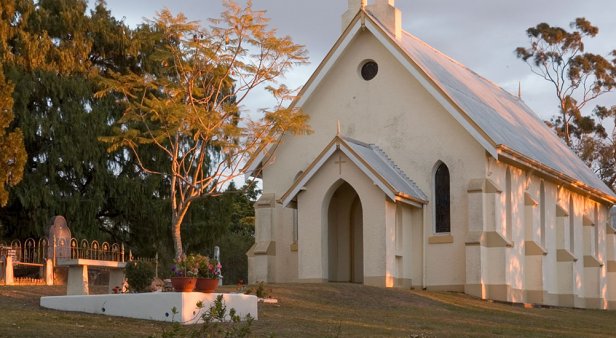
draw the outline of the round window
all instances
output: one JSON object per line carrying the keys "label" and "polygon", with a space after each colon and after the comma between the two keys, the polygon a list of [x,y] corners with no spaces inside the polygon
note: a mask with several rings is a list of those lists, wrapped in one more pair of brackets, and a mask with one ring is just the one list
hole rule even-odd
{"label": "round window", "polygon": [[375,62],[371,60],[364,62],[362,66],[361,67],[361,75],[363,79],[367,81],[371,80],[377,75],[378,71],[378,64]]}

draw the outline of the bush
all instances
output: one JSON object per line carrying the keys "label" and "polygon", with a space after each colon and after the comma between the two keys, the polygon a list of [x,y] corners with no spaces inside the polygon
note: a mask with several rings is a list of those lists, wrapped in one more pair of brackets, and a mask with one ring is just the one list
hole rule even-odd
{"label": "bush", "polygon": [[147,262],[139,261],[129,261],[126,266],[126,277],[128,281],[129,286],[129,290],[135,292],[149,292],[151,284],[155,274],[154,269],[151,263]]}
{"label": "bush", "polygon": [[231,285],[239,283],[246,283],[248,275],[248,265],[246,253],[254,243],[254,237],[250,235],[233,233],[229,233],[222,238],[219,242],[221,253],[221,262],[224,268],[223,274],[223,281],[225,285]]}
{"label": "bush", "polygon": [[[171,326],[162,326],[162,338],[189,337],[234,337],[238,338],[249,337],[251,332],[251,326],[254,320],[249,314],[244,317],[244,322],[242,322],[240,317],[234,308],[228,309],[223,299],[223,295],[218,295],[210,307],[202,313],[201,318],[202,324],[185,326],[174,320],[179,311],[174,306],[171,311],[173,315]],[[204,304],[199,301],[196,305],[199,310],[204,309]]]}

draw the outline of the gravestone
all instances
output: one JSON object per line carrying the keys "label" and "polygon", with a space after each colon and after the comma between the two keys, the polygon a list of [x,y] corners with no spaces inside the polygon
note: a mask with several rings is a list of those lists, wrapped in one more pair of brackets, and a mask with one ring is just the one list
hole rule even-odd
{"label": "gravestone", "polygon": [[55,248],[55,258],[71,258],[71,232],[67,225],[66,219],[62,216],[56,216],[51,218],[50,223],[48,230],[49,249],[48,254],[48,258],[54,258],[54,246]]}
{"label": "gravestone", "polygon": [[[56,216],[51,218],[47,232],[48,240],[48,252],[47,257],[52,260],[55,266],[57,258],[71,258],[71,232],[67,224],[66,219],[62,216]],[[68,268],[64,267],[57,267],[53,266],[53,275],[51,277],[53,285],[66,285],[68,278]],[[54,250],[55,252],[55,258],[54,255]]]}

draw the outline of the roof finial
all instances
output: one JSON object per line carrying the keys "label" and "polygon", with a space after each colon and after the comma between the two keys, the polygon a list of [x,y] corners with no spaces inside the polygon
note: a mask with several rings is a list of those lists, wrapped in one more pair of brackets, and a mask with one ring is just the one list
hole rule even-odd
{"label": "roof finial", "polygon": [[518,86],[518,97],[521,101],[522,98],[521,87],[521,81],[519,81]]}
{"label": "roof finial", "polygon": [[337,131],[336,135],[339,136],[341,135],[341,127],[340,120],[337,120]]}

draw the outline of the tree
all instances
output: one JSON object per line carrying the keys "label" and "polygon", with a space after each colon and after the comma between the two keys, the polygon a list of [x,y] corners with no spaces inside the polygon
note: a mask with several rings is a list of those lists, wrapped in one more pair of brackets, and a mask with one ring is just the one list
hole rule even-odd
{"label": "tree", "polygon": [[[570,24],[572,31],[542,23],[528,29],[527,34],[530,40],[530,47],[518,47],[515,51],[517,56],[529,65],[532,72],[538,75],[553,85],[559,105],[559,113],[548,123],[565,142],[571,148],[592,168],[596,171],[603,180],[614,189],[616,180],[613,167],[615,157],[608,155],[614,151],[613,132],[611,138],[601,123],[597,123],[596,117],[602,121],[608,118],[612,110],[598,106],[594,110],[594,116],[582,113],[589,104],[600,96],[616,89],[616,59],[610,60],[603,56],[585,51],[584,38],[594,38],[600,30],[584,18],[578,18]],[[616,57],[616,49],[610,54]]]}
{"label": "tree", "polygon": [[[162,236],[168,226],[168,186],[156,178],[143,174],[123,148],[110,154],[98,140],[98,136],[108,133],[123,111],[115,101],[120,97],[111,95],[103,98],[95,98],[98,74],[110,71],[119,72],[137,68],[138,61],[131,53],[129,37],[131,32],[123,23],[112,17],[101,0],[88,15],[86,2],[79,0],[52,1],[48,0],[34,1],[13,0],[0,2],[3,18],[0,24],[4,73],[14,88],[9,94],[15,119],[10,128],[23,131],[23,136],[28,155],[23,181],[11,189],[8,204],[0,210],[0,219],[3,225],[3,235],[10,238],[21,238],[43,235],[50,217],[60,214],[66,216],[73,234],[83,238],[123,242],[144,255],[153,255],[162,244],[169,245]],[[0,96],[8,92],[0,89]],[[8,153],[1,151],[0,158]]]}
{"label": "tree", "polygon": [[595,144],[594,160],[596,163],[597,173],[612,190],[616,191],[616,105],[606,108],[608,107],[599,107],[595,108],[595,115],[603,122],[602,125],[611,125],[611,132],[606,131],[601,138],[595,140]]}
{"label": "tree", "polygon": [[206,198],[201,202],[194,205],[186,216],[183,234],[185,238],[185,249],[191,249],[205,255],[213,255],[213,246],[219,246],[221,253],[221,262],[223,266],[223,272],[225,283],[236,283],[241,280],[246,281],[248,272],[248,262],[246,253],[254,243],[255,226],[254,221],[254,210],[253,205],[259,194],[255,184],[247,184],[239,190],[232,181],[223,194],[215,197],[211,196]]}
{"label": "tree", "polygon": [[[294,65],[307,62],[304,47],[293,43],[289,37],[277,37],[275,31],[266,27],[267,21],[262,11],[253,11],[250,0],[243,8],[230,1],[224,1],[225,10],[219,19],[211,19],[211,28],[203,28],[194,22],[189,22],[182,14],[174,16],[167,10],[163,10],[154,21],[147,22],[135,37],[147,45],[155,44],[154,54],[143,56],[140,72],[115,73],[101,81],[103,88],[99,95],[120,93],[124,98],[125,111],[121,119],[117,121],[114,133],[100,139],[110,144],[109,151],[116,151],[123,146],[131,149],[144,174],[161,176],[170,186],[172,236],[176,259],[180,259],[184,253],[181,232],[182,224],[192,204],[206,197],[220,195],[226,185],[241,174],[241,166],[262,147],[277,141],[285,133],[307,133],[307,117],[296,108],[283,106],[292,97],[292,93],[286,86],[278,84],[277,80]],[[275,107],[251,114],[242,111],[241,106],[247,96],[257,88],[265,88],[276,100]],[[148,165],[148,158],[140,151],[143,146],[156,146],[171,164],[164,170],[158,170]]]}
{"label": "tree", "polygon": [[[5,78],[3,67],[0,67],[0,207],[7,205],[9,194],[7,188],[14,186],[22,180],[25,163],[27,155],[26,155],[22,131],[18,128],[10,128],[14,118],[13,109],[13,99],[12,97],[14,85]],[[3,65],[11,59],[11,55],[7,43],[11,36],[10,24],[15,14],[15,10],[11,3],[2,3],[0,6],[0,65]]]}
{"label": "tree", "polygon": [[10,125],[13,120],[12,106],[13,104],[11,95],[13,86],[9,83],[7,83],[1,69],[0,70],[0,207],[7,205],[9,194],[7,188],[14,186],[22,180],[24,167],[27,157],[23,140],[23,135],[20,129],[16,128],[11,131],[8,130]]}

